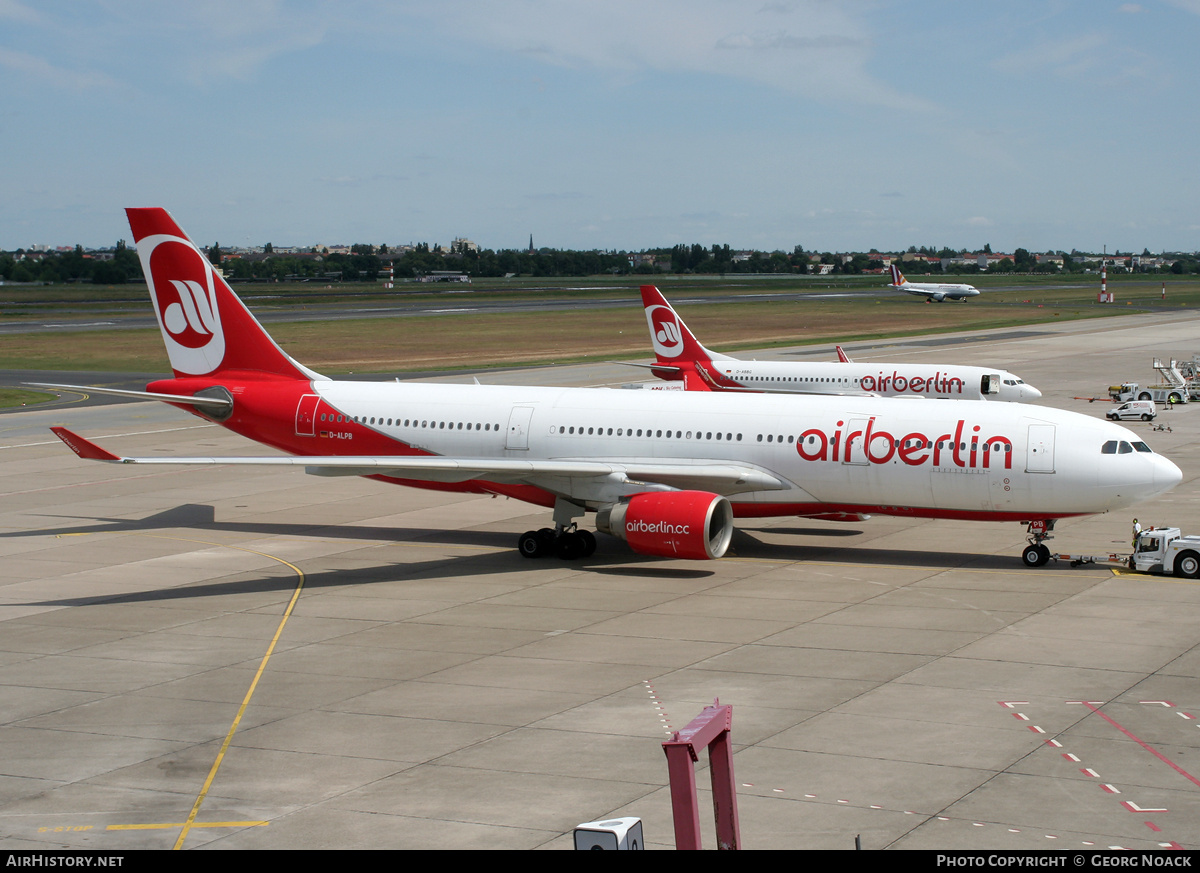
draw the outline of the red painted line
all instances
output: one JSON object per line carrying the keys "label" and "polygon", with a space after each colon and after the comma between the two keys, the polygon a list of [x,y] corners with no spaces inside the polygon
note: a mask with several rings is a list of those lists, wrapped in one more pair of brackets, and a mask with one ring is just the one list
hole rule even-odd
{"label": "red painted line", "polygon": [[1154,825],[1153,822],[1148,821],[1143,823],[1154,832],[1160,832],[1161,829]]}
{"label": "red painted line", "polygon": [[1084,701],[1083,705],[1096,714],[1129,738],[1133,740],[1145,750],[1176,771],[1197,786],[1200,787],[1200,780],[1143,741],[1090,703]]}

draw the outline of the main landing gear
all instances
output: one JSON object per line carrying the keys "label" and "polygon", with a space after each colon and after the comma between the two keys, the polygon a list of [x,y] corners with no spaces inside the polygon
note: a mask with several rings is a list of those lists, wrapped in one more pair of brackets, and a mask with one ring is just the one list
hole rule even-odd
{"label": "main landing gear", "polygon": [[585,529],[578,529],[574,523],[567,527],[559,525],[554,528],[544,528],[522,534],[518,541],[518,549],[523,557],[532,558],[555,556],[565,560],[572,560],[589,557],[595,552],[597,543],[594,534]]}
{"label": "main landing gear", "polygon": [[1051,519],[1046,521],[1033,521],[1029,523],[1027,531],[1030,539],[1029,545],[1025,548],[1022,554],[1022,560],[1025,566],[1032,568],[1044,566],[1050,559],[1051,555],[1049,548],[1044,545],[1044,540],[1052,538],[1055,520]]}
{"label": "main landing gear", "polygon": [[573,519],[585,516],[585,508],[560,497],[555,502],[553,515],[554,527],[525,532],[518,540],[518,549],[523,557],[532,558],[555,556],[565,560],[573,560],[591,556],[596,550],[596,538],[590,531],[581,529]]}

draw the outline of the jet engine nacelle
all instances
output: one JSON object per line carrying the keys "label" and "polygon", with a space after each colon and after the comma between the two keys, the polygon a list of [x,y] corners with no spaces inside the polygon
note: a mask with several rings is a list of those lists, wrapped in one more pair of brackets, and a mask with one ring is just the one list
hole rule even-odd
{"label": "jet engine nacelle", "polygon": [[715,494],[698,491],[675,491],[671,492],[649,492],[636,495],[629,500],[612,506],[597,513],[597,529],[627,541],[632,550],[640,554],[698,560],[720,558],[730,545],[733,529],[733,511],[728,499]]}
{"label": "jet engine nacelle", "polygon": [[931,299],[937,302],[943,302],[947,296],[944,293],[936,292],[931,295]]}

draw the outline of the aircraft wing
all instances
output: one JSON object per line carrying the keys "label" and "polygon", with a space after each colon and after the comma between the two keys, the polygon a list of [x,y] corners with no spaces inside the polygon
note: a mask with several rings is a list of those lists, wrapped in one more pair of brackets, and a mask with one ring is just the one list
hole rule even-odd
{"label": "aircraft wing", "polygon": [[678,489],[700,489],[723,495],[788,488],[787,484],[769,473],[751,466],[721,461],[624,460],[453,458],[433,455],[367,456],[131,457],[118,456],[62,427],[51,427],[52,431],[81,458],[126,464],[161,465],[237,465],[302,467],[308,474],[326,476],[364,476],[379,475],[439,482],[463,482],[477,479],[505,483],[528,482],[532,484],[547,477],[586,479],[617,477],[635,482],[655,483]]}

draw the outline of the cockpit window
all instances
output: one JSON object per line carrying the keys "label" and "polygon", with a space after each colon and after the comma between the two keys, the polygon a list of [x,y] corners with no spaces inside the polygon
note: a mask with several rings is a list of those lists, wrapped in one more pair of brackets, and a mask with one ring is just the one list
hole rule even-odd
{"label": "cockpit window", "polygon": [[1102,454],[1115,454],[1117,450],[1118,441],[1114,440],[1111,440],[1104,443],[1102,447]]}
{"label": "cockpit window", "polygon": [[1152,453],[1152,450],[1146,443],[1138,441],[1133,443],[1134,449],[1139,452]]}
{"label": "cockpit window", "polygon": [[1132,453],[1133,449],[1131,445],[1127,442],[1121,441],[1118,447],[1118,454]]}

